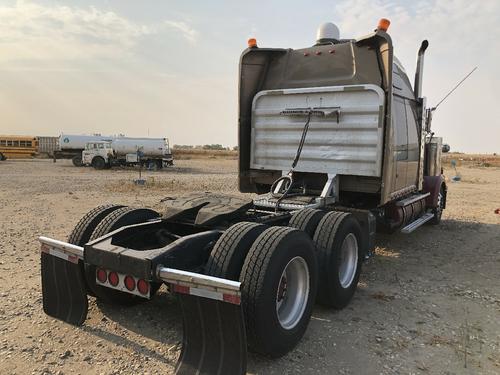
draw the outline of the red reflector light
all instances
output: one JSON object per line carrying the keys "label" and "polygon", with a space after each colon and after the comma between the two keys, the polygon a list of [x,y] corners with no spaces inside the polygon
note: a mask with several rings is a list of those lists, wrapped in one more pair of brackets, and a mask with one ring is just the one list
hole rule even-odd
{"label": "red reflector light", "polygon": [[241,300],[240,296],[228,294],[223,294],[223,301],[227,302],[232,304],[239,305],[241,304]]}
{"label": "red reflector light", "polygon": [[186,294],[190,294],[190,288],[187,286],[178,285],[174,285],[173,288],[174,291],[179,293]]}
{"label": "red reflector light", "polygon": [[133,291],[135,288],[136,284],[134,278],[131,276],[127,275],[124,280],[125,287],[130,291]]}
{"label": "red reflector light", "polygon": [[137,288],[140,293],[144,295],[147,295],[149,292],[149,283],[146,281],[142,279],[140,279],[137,284]]}
{"label": "red reflector light", "polygon": [[107,280],[107,275],[105,270],[99,268],[98,270],[97,268],[96,274],[97,280],[102,283],[105,283]]}
{"label": "red reflector light", "polygon": [[110,271],[108,275],[108,280],[111,285],[116,287],[117,286],[119,282],[119,278],[117,273],[113,271]]}

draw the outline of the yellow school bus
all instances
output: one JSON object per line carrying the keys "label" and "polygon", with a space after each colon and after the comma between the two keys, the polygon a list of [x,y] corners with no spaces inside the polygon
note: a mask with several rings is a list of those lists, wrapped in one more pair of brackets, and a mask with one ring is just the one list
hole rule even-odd
{"label": "yellow school bus", "polygon": [[22,136],[0,135],[0,160],[7,158],[29,158],[34,156],[37,152],[38,146],[38,142],[37,137],[33,136]]}

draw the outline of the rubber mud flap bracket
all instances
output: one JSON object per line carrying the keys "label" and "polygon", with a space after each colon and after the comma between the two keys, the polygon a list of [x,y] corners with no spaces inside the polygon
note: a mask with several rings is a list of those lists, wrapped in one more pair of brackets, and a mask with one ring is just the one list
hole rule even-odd
{"label": "rubber mud flap bracket", "polygon": [[183,375],[205,374],[206,375],[245,374],[247,363],[247,347],[242,308],[238,305],[188,294],[177,294],[183,314],[183,325],[184,329],[182,350],[176,368],[176,374]]}
{"label": "rubber mud flap bracket", "polygon": [[43,302],[43,309],[46,314],[52,317],[77,326],[82,325],[86,318],[88,310],[88,302],[84,280],[77,258],[74,262],[63,259],[46,252],[41,252],[41,275]]}

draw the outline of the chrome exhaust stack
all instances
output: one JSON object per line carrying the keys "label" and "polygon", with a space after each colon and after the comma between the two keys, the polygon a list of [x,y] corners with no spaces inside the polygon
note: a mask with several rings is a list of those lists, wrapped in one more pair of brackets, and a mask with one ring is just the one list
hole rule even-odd
{"label": "chrome exhaust stack", "polygon": [[424,58],[425,52],[429,44],[427,40],[423,40],[422,43],[418,52],[416,72],[415,75],[414,89],[415,97],[417,100],[422,97],[422,80],[423,74]]}

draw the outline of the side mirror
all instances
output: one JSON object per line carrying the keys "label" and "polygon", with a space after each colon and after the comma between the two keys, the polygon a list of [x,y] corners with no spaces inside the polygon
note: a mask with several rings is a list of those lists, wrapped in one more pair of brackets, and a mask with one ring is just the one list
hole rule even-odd
{"label": "side mirror", "polygon": [[443,144],[442,147],[442,153],[448,153],[450,150],[450,145],[448,144]]}

